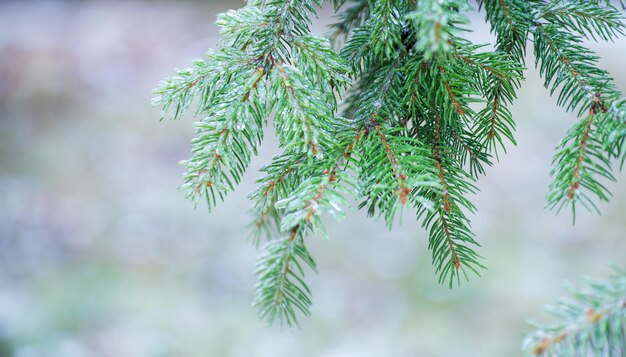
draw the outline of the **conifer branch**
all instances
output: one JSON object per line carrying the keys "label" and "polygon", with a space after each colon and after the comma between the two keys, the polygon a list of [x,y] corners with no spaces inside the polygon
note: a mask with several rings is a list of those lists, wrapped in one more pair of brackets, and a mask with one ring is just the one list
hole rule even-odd
{"label": "conifer branch", "polygon": [[[162,108],[161,117],[181,118],[196,101],[194,113],[198,120],[190,158],[182,163],[187,170],[183,187],[194,202],[204,196],[210,210],[238,184],[264,136],[264,128],[272,121],[282,152],[261,170],[265,176],[257,180],[258,188],[248,197],[255,203],[252,236],[257,243],[263,235],[268,240],[257,264],[256,306],[264,319],[293,325],[299,314],[309,314],[312,296],[304,280],[304,266],[316,267],[304,243],[307,234],[323,231],[322,213],[341,218],[352,196],[369,214],[384,218],[389,227],[400,209],[411,207],[429,235],[428,244],[440,282],[451,286],[472,271],[477,274],[483,267],[467,213],[476,210],[469,197],[476,189],[474,182],[508,141],[514,143],[515,122],[508,107],[515,99],[523,74],[527,43],[532,40],[536,64],[547,88],[568,111],[578,110],[579,119],[556,150],[547,205],[559,208],[579,202],[591,208],[611,195],[601,181],[613,180],[612,164],[626,161],[626,103],[607,72],[597,67],[597,57],[583,45],[583,39],[612,40],[625,33],[622,14],[608,1],[556,0],[482,0],[478,2],[496,38],[494,52],[465,39],[471,8],[467,0],[334,0],[340,18],[331,28],[335,51],[329,41],[312,35],[309,28],[322,0],[250,0],[245,7],[219,15],[220,37],[219,48],[160,84],[153,103]],[[339,106],[343,108],[343,118],[336,115]]]}
{"label": "conifer branch", "polygon": [[[323,160],[304,156],[287,158],[284,156],[275,158],[273,163],[264,169],[269,175],[260,181],[265,183],[251,196],[261,204],[261,213],[265,210],[273,213],[271,223],[279,223],[279,232],[290,232],[290,239],[274,245],[269,244],[265,249],[267,253],[258,262],[259,267],[269,264],[268,255],[274,260],[280,260],[285,267],[295,258],[288,255],[291,245],[301,244],[300,250],[304,250],[304,231],[314,232],[324,228],[320,218],[322,213],[329,213],[339,220],[343,215],[342,207],[350,206],[344,195],[355,194],[355,184],[352,176],[345,172],[353,166],[351,156],[363,133],[344,130],[343,134],[338,136],[343,150],[335,154],[329,153]],[[281,286],[291,284],[286,277],[279,287],[262,281],[269,277],[277,277],[275,267],[272,274],[262,269],[256,271],[259,282],[257,286],[257,298],[256,305],[259,309],[261,315],[271,323],[275,313],[281,321],[291,325],[297,322],[291,316],[296,309],[307,315],[311,300],[301,291],[311,294],[303,278],[303,273],[297,276],[297,287],[300,294],[291,299],[277,299],[287,294],[281,292]],[[320,172],[305,163],[309,160],[318,160],[324,170]],[[303,297],[299,302],[296,297]],[[268,296],[275,296],[270,300]],[[292,287],[284,289],[296,289]]]}
{"label": "conifer branch", "polygon": [[363,140],[360,165],[360,180],[361,194],[365,199],[358,208],[368,207],[368,214],[373,217],[377,212],[384,217],[387,224],[390,228],[399,205],[403,206],[410,202],[413,207],[423,207],[431,211],[433,205],[430,199],[419,190],[427,187],[436,188],[437,184],[436,177],[428,158],[428,152],[418,140],[398,135],[391,129],[383,127],[375,121],[371,129]]}
{"label": "conifer branch", "polygon": [[304,180],[289,196],[282,200],[276,202],[276,208],[286,212],[281,221],[281,231],[287,231],[297,226],[305,225],[309,225],[313,232],[322,225],[320,218],[321,213],[327,212],[338,219],[343,218],[343,212],[341,206],[348,207],[349,203],[344,195],[354,193],[355,184],[351,175],[346,174],[343,170],[338,170],[344,156],[340,156],[322,166],[325,167],[321,173],[314,173]]}
{"label": "conifer branch", "polygon": [[[330,37],[331,42],[336,46],[339,46],[339,41],[343,40],[344,41],[348,39],[353,29],[364,24],[370,16],[370,1],[366,0],[353,0],[348,2],[355,4],[339,13],[339,21],[330,25],[331,32]],[[337,11],[348,1],[344,0],[333,0],[335,7],[335,11]]]}
{"label": "conifer branch", "polygon": [[603,146],[610,159],[615,159],[620,162],[620,169],[623,168],[626,157],[626,151],[624,148],[624,142],[626,139],[626,99],[622,98],[615,101],[608,106],[604,104],[603,108],[608,108],[607,115],[600,118],[603,119],[598,126],[601,127],[600,133],[603,139]]}
{"label": "conifer branch", "polygon": [[512,60],[509,54],[497,52],[493,53],[488,52],[476,53],[457,53],[458,59],[472,67],[471,72],[475,75],[474,79],[481,96],[485,98],[485,107],[474,116],[475,122],[472,130],[479,139],[483,147],[488,151],[498,155],[498,145],[506,153],[505,139],[516,145],[514,137],[515,124],[512,115],[507,106],[511,104],[516,97],[515,91],[519,87],[524,67],[519,63]]}
{"label": "conifer branch", "polygon": [[481,144],[474,139],[472,132],[466,132],[462,135],[453,130],[451,132],[455,141],[461,148],[460,160],[461,165],[464,167],[469,158],[469,172],[472,177],[476,178],[485,173],[483,163],[487,165],[492,165],[489,159],[489,155],[482,151]]}
{"label": "conifer branch", "polygon": [[531,25],[532,3],[536,1],[516,0],[479,0],[479,6],[485,7],[486,16],[487,20],[491,26],[491,30],[496,34],[497,38],[496,47],[498,52],[503,53],[511,57],[511,59],[518,63],[523,64],[526,51],[526,45],[528,37],[528,32]]}
{"label": "conifer branch", "polygon": [[460,272],[467,279],[466,267],[479,276],[478,268],[485,268],[479,261],[481,257],[468,245],[478,246],[471,231],[469,222],[459,205],[473,212],[475,208],[466,197],[475,190],[474,186],[464,180],[471,180],[464,171],[451,162],[447,157],[442,141],[443,127],[442,119],[438,113],[434,111],[434,136],[432,144],[432,151],[436,170],[442,190],[429,193],[433,195],[436,209],[431,211],[422,209],[418,211],[418,217],[425,215],[422,225],[429,231],[429,248],[432,252],[433,263],[439,276],[439,283],[447,281],[450,288],[455,281],[460,284]]}
{"label": "conifer branch", "polygon": [[402,36],[403,30],[403,23],[402,12],[397,1],[389,0],[375,1],[370,10],[371,14],[364,24],[354,29],[351,38],[341,50],[341,56],[347,60],[352,66],[353,71],[357,74],[362,74],[364,69],[368,69],[378,64],[385,63],[388,59],[393,60],[399,57],[402,52],[403,44]]}
{"label": "conifer branch", "polygon": [[615,97],[616,91],[611,83],[612,79],[606,71],[596,68],[597,58],[587,49],[580,45],[581,39],[571,34],[560,31],[554,24],[537,25],[534,30],[534,43],[536,56],[541,75],[545,78],[545,86],[553,94],[558,88],[562,88],[558,97],[558,104],[566,107],[568,111],[579,107],[581,114],[588,110],[591,106],[597,93],[599,93],[603,101]]}
{"label": "conifer branch", "polygon": [[583,290],[568,288],[571,295],[568,299],[559,301],[558,305],[549,308],[548,312],[557,318],[558,322],[552,325],[546,325],[530,322],[536,330],[527,336],[523,343],[523,348],[534,355],[539,356],[622,356],[626,351],[626,271],[617,269],[615,275],[604,281],[587,279],[588,287]]}
{"label": "conifer branch", "polygon": [[299,186],[303,179],[297,169],[298,165],[306,159],[306,154],[283,153],[282,155],[275,156],[270,164],[260,169],[267,175],[256,180],[260,186],[247,197],[255,202],[253,212],[254,218],[249,226],[251,237],[257,246],[263,234],[269,240],[280,233],[280,221],[284,213],[276,208],[275,204],[280,200],[286,198],[294,190]]}
{"label": "conifer branch", "polygon": [[552,24],[554,24],[565,30],[574,31],[588,39],[592,39],[598,42],[598,38],[607,41],[612,41],[624,34],[624,17],[618,10],[609,5],[608,7],[602,7],[590,1],[578,0],[560,0],[546,3],[539,11],[538,18],[543,19]]}
{"label": "conifer branch", "polygon": [[298,324],[296,310],[305,315],[310,315],[310,307],[312,303],[310,290],[304,282],[304,267],[306,266],[315,271],[315,263],[304,244],[302,236],[303,227],[295,226],[287,236],[282,239],[268,242],[264,249],[264,253],[260,256],[255,270],[258,280],[255,289],[255,299],[253,305],[258,308],[261,318],[266,319],[269,324],[276,320],[290,326]]}
{"label": "conifer branch", "polygon": [[505,73],[514,74],[510,76],[502,76],[492,72],[488,79],[485,95],[487,99],[487,106],[479,113],[477,125],[475,131],[480,138],[484,146],[498,157],[498,146],[506,153],[505,139],[516,145],[513,134],[515,129],[515,125],[512,115],[507,106],[511,104],[516,97],[515,92],[519,87],[522,74],[530,21],[531,10],[528,1],[512,0],[487,0],[478,2],[480,6],[484,6],[488,21],[491,25],[492,31],[497,35],[496,52],[492,55],[498,55],[502,58],[493,62],[497,63],[507,59],[512,61],[511,68]]}
{"label": "conifer branch", "polygon": [[469,20],[464,14],[470,7],[468,2],[463,0],[420,0],[415,11],[409,12],[406,16],[407,19],[413,22],[413,26],[416,30],[415,37],[419,39],[414,48],[423,53],[424,58],[428,60],[434,57],[441,57],[452,51],[451,39],[457,34],[464,31],[460,26],[469,24]]}
{"label": "conifer branch", "polygon": [[[545,86],[553,92],[561,88],[558,98],[558,104],[572,110],[579,107],[579,117],[587,110],[587,116],[571,129],[560,145],[554,159],[551,174],[554,178],[548,197],[548,206],[560,209],[566,204],[570,205],[574,214],[577,202],[581,203],[584,207],[598,211],[593,199],[586,192],[593,194],[600,201],[607,201],[610,193],[598,178],[610,181],[614,180],[610,161],[611,155],[606,153],[602,127],[597,125],[606,122],[608,107],[606,103],[615,101],[620,94],[614,87],[607,72],[596,67],[597,57],[580,45],[580,38],[560,30],[557,24],[539,24],[533,30],[537,62],[541,59],[540,72],[545,78]],[[580,191],[584,188],[587,192]]]}
{"label": "conifer branch", "polygon": [[[221,199],[238,184],[251,158],[263,136],[262,127],[266,120],[264,111],[252,109],[260,104],[263,89],[256,85],[264,73],[262,69],[244,60],[245,54],[235,51],[215,53],[212,58],[217,64],[235,61],[239,63],[215,77],[204,73],[196,77],[194,81],[189,83],[183,78],[173,80],[166,87],[162,87],[162,100],[166,101],[165,108],[172,104],[176,106],[174,117],[180,116],[188,107],[191,99],[179,93],[179,85],[197,92],[203,97],[198,106],[204,106],[201,110],[210,117],[210,121],[206,119],[196,123],[196,133],[198,137],[192,141],[192,157],[181,164],[186,167],[185,184],[181,186],[196,203],[200,197],[205,197],[210,209],[216,205],[216,195]],[[212,77],[212,86],[202,89],[196,89],[201,81],[206,81]],[[238,79],[225,83],[228,77]]]}
{"label": "conifer branch", "polygon": [[556,207],[560,210],[565,204],[570,204],[574,214],[575,212],[575,202],[579,202],[585,207],[599,212],[594,200],[580,189],[584,188],[602,201],[608,201],[610,194],[607,188],[597,180],[596,175],[611,181],[616,180],[611,172],[611,163],[605,153],[602,136],[597,129],[597,123],[607,114],[599,112],[596,108],[592,108],[587,117],[571,128],[566,137],[560,145],[553,162],[554,168],[550,174],[555,178],[550,187],[550,192],[548,196],[549,207]]}

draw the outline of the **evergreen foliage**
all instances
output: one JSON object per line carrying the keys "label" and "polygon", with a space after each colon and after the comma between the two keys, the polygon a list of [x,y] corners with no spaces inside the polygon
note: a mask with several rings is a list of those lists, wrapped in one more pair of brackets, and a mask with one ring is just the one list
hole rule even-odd
{"label": "evergreen foliage", "polygon": [[536,330],[527,336],[523,344],[525,350],[539,356],[624,356],[626,352],[626,270],[616,269],[615,275],[605,280],[594,280],[588,279],[588,288],[580,290],[569,288],[571,297],[561,300],[558,304],[547,309],[549,313],[557,319],[557,323],[550,325],[543,325],[532,322]]}
{"label": "evergreen foliage", "polygon": [[[400,208],[412,209],[429,236],[429,247],[440,282],[451,286],[484,268],[467,214],[476,210],[470,199],[476,190],[475,182],[514,139],[515,124],[508,106],[513,102],[523,76],[527,46],[530,42],[546,88],[565,109],[576,111],[579,118],[558,147],[553,166],[548,202],[549,207],[594,207],[594,201],[609,199],[606,181],[613,180],[612,164],[625,159],[626,105],[607,72],[597,67],[597,57],[581,44],[584,39],[611,41],[624,33],[623,15],[610,1],[518,0],[479,0],[477,10],[466,0],[334,0],[337,15],[330,41],[311,35],[310,25],[322,0],[253,0],[240,9],[218,16],[221,38],[218,49],[160,84],[154,104],[163,108],[162,117],[180,118],[196,100],[194,115],[199,116],[190,159],[182,163],[187,171],[183,188],[196,203],[203,198],[211,209],[236,187],[262,140],[265,128],[272,121],[282,150],[265,168],[257,190],[250,195],[256,216],[251,225],[257,243],[263,235],[268,239],[257,266],[256,305],[267,320],[295,323],[298,313],[310,314],[311,294],[304,280],[305,270],[316,266],[306,247],[306,236],[323,230],[322,212],[340,218],[353,199],[372,216],[382,217],[390,228]],[[463,37],[470,25],[467,13],[482,10],[497,40],[492,51]]]}

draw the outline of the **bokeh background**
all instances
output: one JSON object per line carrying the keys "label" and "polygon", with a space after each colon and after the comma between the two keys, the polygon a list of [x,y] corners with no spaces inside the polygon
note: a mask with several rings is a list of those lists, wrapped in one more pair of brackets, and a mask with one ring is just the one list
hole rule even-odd
{"label": "bokeh background", "polygon": [[[182,168],[176,163],[188,157],[193,119],[158,122],[159,110],[150,106],[151,90],[176,67],[184,67],[216,44],[215,14],[244,4],[240,1],[34,1],[0,1],[0,356],[26,357],[299,356],[518,356],[528,318],[542,319],[541,307],[563,294],[563,281],[576,282],[581,275],[600,277],[610,275],[609,263],[623,264],[626,251],[626,175],[618,174],[618,183],[608,184],[615,195],[610,204],[601,204],[602,215],[580,211],[575,227],[568,211],[558,215],[544,209],[553,149],[576,117],[557,107],[532,68],[512,110],[518,122],[517,144],[477,183],[481,190],[473,199],[479,209],[472,222],[488,269],[483,276],[452,290],[437,284],[427,248],[427,237],[409,211],[404,213],[402,223],[389,232],[383,222],[366,219],[364,212],[353,212],[342,222],[327,221],[330,239],[310,238],[309,245],[320,271],[308,276],[314,295],[313,317],[302,320],[301,331],[265,326],[250,306],[256,250],[246,239],[248,199],[260,167],[278,150],[271,134],[237,190],[210,215],[203,206],[196,211],[176,188],[182,183]],[[601,57],[601,65],[615,74],[618,87],[626,91],[624,64],[626,39],[610,44],[589,44]],[[492,40],[481,16],[474,16],[472,38],[480,43]],[[321,36],[332,19],[332,9],[327,5],[314,29]]]}

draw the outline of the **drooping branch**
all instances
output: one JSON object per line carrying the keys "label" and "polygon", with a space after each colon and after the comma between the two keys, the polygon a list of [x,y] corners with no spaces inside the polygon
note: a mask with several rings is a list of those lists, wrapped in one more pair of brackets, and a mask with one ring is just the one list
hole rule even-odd
{"label": "drooping branch", "polygon": [[515,98],[523,73],[527,42],[532,40],[537,66],[551,94],[557,94],[558,104],[570,110],[578,109],[580,118],[557,149],[552,172],[554,179],[548,197],[550,207],[578,203],[593,207],[595,200],[607,200],[610,193],[598,179],[612,180],[612,160],[626,160],[626,103],[606,72],[597,67],[597,57],[583,45],[583,38],[611,40],[623,33],[622,16],[608,1],[512,0],[479,0],[496,39],[494,51],[464,39],[469,20],[470,1],[463,0],[384,1],[335,0],[336,8],[345,8],[335,29],[337,51],[327,41],[311,34],[310,27],[322,0],[250,0],[244,8],[219,15],[220,48],[160,85],[154,103],[162,107],[162,116],[181,117],[196,100],[195,115],[200,116],[190,158],[183,163],[187,170],[185,188],[194,201],[204,196],[210,209],[237,185],[262,140],[269,121],[273,123],[281,152],[261,171],[266,175],[257,181],[259,188],[251,194],[256,216],[251,225],[257,242],[262,234],[269,239],[258,262],[255,306],[266,320],[295,324],[298,313],[309,314],[312,296],[304,281],[304,269],[315,265],[304,244],[306,235],[325,230],[321,217],[326,213],[339,219],[355,197],[370,215],[382,216],[390,227],[400,210],[412,208],[428,233],[428,246],[440,281],[451,286],[472,271],[478,274],[482,266],[477,243],[467,215],[476,209],[470,200],[475,181],[507,142],[514,142],[515,123],[508,107]]}

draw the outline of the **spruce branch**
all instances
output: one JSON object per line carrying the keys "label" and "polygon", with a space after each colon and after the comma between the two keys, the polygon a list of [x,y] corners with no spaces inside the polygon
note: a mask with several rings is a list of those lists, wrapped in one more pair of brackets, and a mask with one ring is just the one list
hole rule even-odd
{"label": "spruce branch", "polygon": [[457,52],[458,60],[472,67],[466,72],[472,74],[476,89],[485,100],[484,108],[475,115],[475,124],[471,130],[476,136],[486,150],[498,156],[498,146],[506,153],[505,139],[516,145],[514,136],[515,124],[511,112],[507,107],[516,99],[516,91],[519,87],[522,77],[523,65],[511,59],[510,54],[499,52],[476,52],[481,46],[469,46],[470,52],[463,46]]}
{"label": "spruce branch", "polygon": [[560,145],[553,162],[554,168],[551,174],[555,179],[550,186],[550,193],[548,197],[549,206],[561,209],[563,205],[570,203],[575,217],[575,207],[574,202],[579,202],[588,209],[592,208],[599,212],[592,198],[588,196],[586,192],[580,190],[583,188],[592,193],[601,201],[608,201],[610,194],[608,190],[597,178],[597,175],[607,180],[614,181],[615,179],[611,172],[611,160],[604,154],[603,139],[597,129],[598,123],[606,114],[597,109],[597,103],[590,110],[588,116],[572,127]]}
{"label": "spruce branch", "polygon": [[544,79],[544,86],[549,89],[551,94],[560,88],[557,103],[569,111],[579,107],[579,115],[588,111],[598,94],[602,101],[610,101],[615,99],[617,92],[612,83],[612,79],[607,72],[597,67],[598,57],[581,45],[581,38],[560,30],[558,26],[551,24],[537,25],[533,30],[534,36],[534,49],[536,56],[536,64],[539,68],[540,74]]}
{"label": "spruce branch", "polygon": [[[262,127],[266,121],[266,112],[260,108],[265,96],[264,88],[257,85],[264,74],[263,69],[248,61],[244,53],[236,50],[226,50],[210,54],[211,66],[202,61],[197,61],[196,74],[193,70],[185,71],[186,75],[175,78],[167,82],[157,91],[162,96],[156,100],[164,106],[164,113],[174,104],[173,118],[179,117],[186,111],[195,95],[200,97],[197,111],[208,114],[207,118],[195,124],[197,137],[192,142],[192,155],[190,159],[182,162],[187,170],[185,177],[186,182],[180,187],[188,192],[187,196],[197,203],[200,197],[205,197],[210,209],[216,205],[216,195],[221,199],[239,183],[244,172],[263,137]],[[228,63],[231,67],[218,73],[218,68]]]}
{"label": "spruce branch", "polygon": [[262,236],[269,240],[275,237],[280,231],[280,221],[284,213],[276,208],[276,202],[289,196],[289,194],[299,186],[303,179],[299,172],[296,168],[299,163],[305,160],[306,154],[283,153],[274,157],[271,163],[263,167],[261,171],[267,175],[256,180],[259,185],[257,189],[247,197],[255,203],[253,210],[253,220],[249,225],[251,237],[257,246]]}
{"label": "spruce branch", "polygon": [[187,171],[182,187],[196,204],[204,196],[210,210],[236,187],[263,139],[265,127],[273,123],[281,151],[262,170],[257,189],[248,196],[254,202],[251,236],[258,245],[263,236],[268,239],[257,263],[256,305],[265,320],[297,325],[297,315],[310,312],[311,293],[304,280],[304,266],[315,267],[305,245],[306,235],[324,231],[323,217],[326,213],[340,219],[353,198],[372,216],[382,217],[390,228],[399,210],[411,208],[428,234],[428,245],[440,283],[453,284],[484,268],[468,215],[476,210],[470,198],[476,190],[475,182],[509,142],[515,144],[515,122],[509,107],[516,97],[523,76],[527,43],[532,42],[536,65],[550,94],[557,96],[557,103],[580,117],[559,145],[554,159],[548,206],[558,208],[579,203],[590,208],[610,197],[604,181],[613,181],[613,165],[626,160],[626,101],[607,72],[597,67],[598,57],[583,44],[585,39],[613,41],[625,32],[621,13],[608,1],[520,0],[482,0],[478,2],[496,38],[493,51],[464,39],[470,26],[468,12],[472,10],[467,0],[334,0],[339,21],[331,26],[333,42],[311,35],[310,27],[322,0],[250,0],[245,7],[219,15],[220,47],[160,84],[152,104],[162,107],[161,117],[181,118],[195,102],[196,136],[192,141],[191,157],[182,163]]}
{"label": "spruce branch", "polygon": [[372,127],[364,138],[361,146],[360,179],[361,196],[366,199],[360,203],[359,208],[367,207],[370,217],[378,214],[384,216],[387,226],[391,227],[398,208],[407,204],[416,207],[424,207],[431,211],[433,205],[429,198],[423,195],[419,189],[429,187],[437,187],[436,177],[428,157],[428,151],[423,144],[415,139],[398,135],[393,129],[380,127],[382,126],[375,121]]}
{"label": "spruce branch", "polygon": [[388,59],[395,59],[399,57],[402,51],[404,45],[402,35],[404,31],[402,13],[401,8],[402,2],[390,0],[376,1],[372,4],[370,9],[371,13],[369,17],[362,26],[355,28],[350,39],[340,51],[342,57],[352,64],[353,72],[361,74],[366,70],[379,63],[384,63]]}
{"label": "spruce branch", "polygon": [[[520,81],[523,77],[524,63],[526,48],[531,21],[531,9],[528,1],[514,0],[487,0],[478,2],[480,7],[484,6],[487,20],[491,25],[492,32],[497,35],[496,52],[490,56],[501,56],[501,60],[496,60],[492,63],[504,63],[503,60],[510,59],[510,68],[504,72],[491,73],[487,78],[489,84],[483,87],[490,89],[484,94],[488,101],[484,109],[479,114],[475,131],[481,139],[484,146],[498,157],[498,146],[506,153],[505,139],[516,144],[513,134],[515,129],[515,125],[511,113],[507,107],[515,98],[515,93],[520,85]],[[502,76],[503,73],[514,74],[511,76]]]}
{"label": "spruce branch", "polygon": [[[548,206],[560,209],[565,205],[570,205],[575,218],[576,203],[579,202],[588,209],[599,211],[589,193],[593,194],[597,200],[607,201],[610,194],[608,190],[600,180],[614,181],[611,165],[612,152],[606,150],[606,140],[602,133],[607,130],[602,127],[612,120],[623,122],[623,118],[610,118],[612,113],[607,113],[609,105],[621,96],[612,83],[612,79],[607,72],[597,67],[597,57],[590,51],[581,45],[581,37],[563,31],[562,18],[550,14],[549,9],[542,13],[543,18],[549,20],[555,16],[554,23],[538,23],[533,29],[535,52],[541,75],[545,77],[545,86],[553,93],[560,88],[557,103],[569,110],[579,108],[579,116],[587,115],[576,125],[572,127],[565,138],[560,144],[554,159],[551,174],[554,178],[548,196]],[[585,25],[585,29],[590,28],[598,33],[601,37],[609,39],[622,31],[620,25],[612,30],[601,30],[604,23],[598,22],[593,25]],[[611,19],[613,10],[591,4],[596,12],[601,11],[608,12],[607,19]],[[580,23],[588,18],[580,18],[580,14],[566,14]]]}
{"label": "spruce branch", "polygon": [[418,2],[417,8],[413,11],[408,13],[405,18],[411,21],[415,31],[414,37],[418,40],[414,48],[423,53],[424,58],[428,60],[434,57],[444,56],[452,50],[451,40],[456,35],[465,30],[461,26],[469,24],[469,20],[464,14],[470,7],[468,2],[464,0],[423,0]]}
{"label": "spruce branch", "polygon": [[466,267],[479,276],[478,268],[485,268],[479,261],[481,257],[469,245],[478,246],[470,227],[470,223],[464,213],[463,208],[472,212],[476,209],[466,197],[476,189],[472,182],[473,178],[464,171],[454,159],[453,151],[446,147],[445,139],[441,137],[446,129],[439,113],[434,111],[435,120],[431,129],[434,133],[431,145],[436,170],[442,189],[441,191],[425,191],[425,195],[431,194],[434,199],[436,209],[431,211],[424,209],[418,209],[418,218],[424,215],[422,226],[429,231],[429,248],[432,252],[433,263],[439,276],[439,282],[443,283],[447,280],[450,288],[455,281],[460,285],[460,272],[467,279]]}
{"label": "spruce branch", "polygon": [[600,6],[592,1],[577,0],[557,1],[548,2],[539,10],[538,19],[544,19],[549,23],[557,25],[562,29],[573,31],[586,38],[598,41],[598,38],[605,41],[613,41],[624,33],[623,15],[618,10],[611,6],[605,7]]}
{"label": "spruce branch", "polygon": [[486,14],[486,19],[491,26],[492,32],[496,34],[497,38],[496,44],[497,52],[503,53],[509,56],[516,62],[523,64],[525,55],[529,29],[532,24],[532,3],[538,1],[512,0],[478,0],[479,6],[484,7]]}
{"label": "spruce branch", "polygon": [[555,324],[549,325],[530,322],[535,330],[524,339],[523,349],[537,356],[623,356],[626,351],[626,270],[616,269],[615,275],[605,280],[596,280],[586,279],[587,287],[583,289],[568,288],[570,295],[567,299],[560,300],[558,304],[549,308],[548,312],[558,320]]}
{"label": "spruce branch", "polygon": [[611,159],[617,159],[620,163],[620,169],[623,168],[626,157],[626,151],[624,148],[624,142],[626,138],[626,99],[622,98],[615,101],[608,106],[607,115],[602,117],[604,120],[600,122],[601,133],[603,140],[603,147]]}
{"label": "spruce branch", "polygon": [[259,256],[255,272],[258,280],[255,286],[255,299],[253,305],[258,308],[261,318],[265,318],[270,325],[275,319],[290,326],[297,325],[297,310],[306,315],[310,315],[311,297],[311,292],[304,281],[304,268],[308,266],[311,270],[315,270],[315,263],[304,244],[302,227],[296,225],[285,238],[268,242],[264,248],[264,253]]}
{"label": "spruce branch", "polygon": [[[331,42],[336,46],[339,46],[340,41],[346,41],[349,37],[353,29],[364,24],[370,15],[370,0],[353,0],[349,2],[354,4],[352,6],[344,10],[338,14],[338,21],[329,26],[332,31],[330,35]],[[333,0],[336,12],[348,1],[345,0]]]}
{"label": "spruce branch", "polygon": [[309,224],[314,233],[318,227],[323,227],[319,217],[321,213],[327,212],[339,219],[343,218],[342,206],[346,207],[350,205],[345,196],[355,194],[355,185],[351,175],[347,174],[341,167],[344,156],[342,155],[322,166],[325,167],[322,172],[312,175],[305,180],[283,200],[276,202],[276,208],[286,210],[281,222],[280,231],[287,231],[295,227]]}

